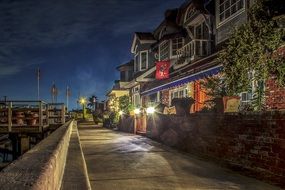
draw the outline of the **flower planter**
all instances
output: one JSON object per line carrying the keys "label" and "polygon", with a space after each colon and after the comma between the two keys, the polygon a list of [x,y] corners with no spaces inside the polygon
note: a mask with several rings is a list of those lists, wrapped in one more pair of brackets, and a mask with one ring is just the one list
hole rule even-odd
{"label": "flower planter", "polygon": [[24,112],[17,112],[15,113],[16,117],[15,121],[17,125],[24,125],[24,120],[25,116]]}
{"label": "flower planter", "polygon": [[237,112],[239,111],[240,101],[240,97],[238,96],[227,96],[223,97],[224,112],[227,113],[232,113]]}
{"label": "flower planter", "polygon": [[37,119],[35,118],[26,118],[27,125],[32,126],[36,125]]}
{"label": "flower planter", "polygon": [[38,117],[38,114],[37,113],[33,113],[30,112],[26,113],[26,119],[27,125],[32,126],[36,125]]}

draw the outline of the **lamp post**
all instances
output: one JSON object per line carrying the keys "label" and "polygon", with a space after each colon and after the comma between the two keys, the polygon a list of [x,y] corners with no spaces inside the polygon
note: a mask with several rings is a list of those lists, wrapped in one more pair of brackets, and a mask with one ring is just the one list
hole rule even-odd
{"label": "lamp post", "polygon": [[81,105],[82,103],[83,115],[83,119],[85,119],[85,111],[86,113],[85,109],[86,99],[82,97],[82,99],[81,97],[79,101],[80,103]]}

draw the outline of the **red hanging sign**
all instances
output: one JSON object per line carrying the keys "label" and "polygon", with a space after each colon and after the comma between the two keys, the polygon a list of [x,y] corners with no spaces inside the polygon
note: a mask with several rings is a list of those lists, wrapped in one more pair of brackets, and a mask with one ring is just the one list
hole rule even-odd
{"label": "red hanging sign", "polygon": [[169,78],[169,77],[170,61],[158,61],[160,62],[156,62],[156,78],[157,80],[161,80]]}

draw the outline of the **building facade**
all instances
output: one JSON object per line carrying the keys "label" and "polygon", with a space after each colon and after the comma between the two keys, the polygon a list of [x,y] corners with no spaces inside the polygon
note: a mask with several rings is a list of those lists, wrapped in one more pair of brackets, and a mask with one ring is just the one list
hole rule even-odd
{"label": "building facade", "polygon": [[[178,9],[166,10],[164,19],[152,32],[138,32],[134,33],[131,51],[133,55],[133,78],[123,85],[124,90],[128,90],[132,104],[136,107],[145,107],[160,104],[171,106],[173,98],[181,98],[192,97],[196,102],[189,111],[194,112],[200,111],[206,106],[206,102],[212,98],[207,96],[206,90],[201,83],[206,77],[217,75],[222,72],[222,67],[217,60],[218,52],[223,49],[230,35],[234,28],[248,21],[248,10],[255,0],[207,0],[203,1],[195,0],[185,2]],[[156,63],[160,61],[169,61],[170,65],[169,79],[159,80],[155,79]],[[253,93],[257,83],[252,81],[251,86],[251,90],[240,94],[242,105],[250,104],[253,97]],[[266,88],[272,95],[276,93],[277,87],[269,81],[264,83]],[[276,106],[268,96],[266,103],[271,102],[272,106],[267,106],[273,110]],[[283,108],[278,107],[278,109],[285,109],[285,103]]]}

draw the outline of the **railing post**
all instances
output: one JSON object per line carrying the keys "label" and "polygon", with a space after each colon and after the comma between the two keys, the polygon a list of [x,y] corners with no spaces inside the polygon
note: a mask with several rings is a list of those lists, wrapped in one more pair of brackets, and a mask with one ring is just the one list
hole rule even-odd
{"label": "railing post", "polygon": [[8,132],[11,132],[12,130],[12,102],[9,102],[8,109]]}
{"label": "railing post", "polygon": [[66,106],[62,105],[61,115],[62,119],[61,117],[62,121],[62,124],[66,123],[65,122],[65,107]]}
{"label": "railing post", "polygon": [[43,110],[42,103],[43,102],[39,101],[39,131],[42,132],[43,130]]}
{"label": "railing post", "polygon": [[48,126],[49,124],[49,104],[46,104],[45,108],[46,106],[46,122]]}

